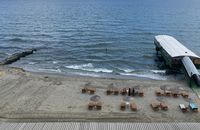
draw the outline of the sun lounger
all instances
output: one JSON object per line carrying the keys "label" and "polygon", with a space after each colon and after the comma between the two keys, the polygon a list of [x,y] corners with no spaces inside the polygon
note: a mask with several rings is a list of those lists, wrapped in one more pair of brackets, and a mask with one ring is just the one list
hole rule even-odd
{"label": "sun lounger", "polygon": [[151,103],[151,106],[154,111],[155,111],[159,110],[160,104],[159,102],[155,101]]}
{"label": "sun lounger", "polygon": [[112,91],[113,90],[109,89],[106,91],[107,95],[111,95]]}
{"label": "sun lounger", "polygon": [[168,110],[168,105],[166,103],[162,102],[160,104],[161,109],[164,110]]}
{"label": "sun lounger", "polygon": [[194,103],[189,103],[189,105],[190,109],[194,112],[198,112],[198,108],[196,104]]}
{"label": "sun lounger", "polygon": [[164,93],[163,90],[159,89],[158,88],[155,92],[157,96],[161,96],[165,94]]}
{"label": "sun lounger", "polygon": [[127,93],[127,88],[123,88],[120,93],[123,95],[126,95]]}
{"label": "sun lounger", "polygon": [[121,102],[120,106],[120,110],[124,111],[126,108],[126,103],[125,102]]}
{"label": "sun lounger", "polygon": [[82,93],[86,93],[87,91],[87,89],[86,88],[82,88]]}
{"label": "sun lounger", "polygon": [[171,96],[171,91],[165,90],[165,95],[167,96]]}
{"label": "sun lounger", "polygon": [[177,98],[179,95],[179,93],[177,92],[172,92],[172,94],[171,92],[172,96]]}
{"label": "sun lounger", "polygon": [[92,87],[88,88],[88,90],[90,94],[94,94],[96,92],[96,88],[90,88]]}
{"label": "sun lounger", "polygon": [[189,97],[189,93],[185,92],[181,92],[182,97],[184,98],[188,98]]}
{"label": "sun lounger", "polygon": [[102,102],[98,101],[98,103],[97,101],[95,105],[97,110],[101,110],[102,108]]}
{"label": "sun lounger", "polygon": [[136,103],[132,102],[130,105],[131,110],[133,111],[137,111],[137,107]]}
{"label": "sun lounger", "polygon": [[113,88],[113,91],[114,95],[118,95],[119,93],[119,89],[117,88]]}
{"label": "sun lounger", "polygon": [[89,92],[87,93],[94,94],[96,92],[96,88],[90,87],[84,87],[86,88],[82,88],[81,92],[82,90],[82,94],[83,93]]}
{"label": "sun lounger", "polygon": [[88,106],[88,110],[92,110],[94,108],[95,104],[94,102],[89,102]]}
{"label": "sun lounger", "polygon": [[138,90],[138,94],[141,98],[142,97],[144,96],[144,92],[143,89],[139,89],[141,90]]}
{"label": "sun lounger", "polygon": [[118,95],[119,93],[119,89],[117,88],[111,88],[113,89],[109,89],[106,91],[107,95],[112,95],[110,94]]}
{"label": "sun lounger", "polygon": [[179,106],[182,112],[188,112],[188,107],[187,107],[183,104],[179,104]]}
{"label": "sun lounger", "polygon": [[100,101],[95,102],[91,101],[93,102],[89,102],[88,106],[88,110],[94,110],[92,109],[101,110],[102,108],[102,102]]}

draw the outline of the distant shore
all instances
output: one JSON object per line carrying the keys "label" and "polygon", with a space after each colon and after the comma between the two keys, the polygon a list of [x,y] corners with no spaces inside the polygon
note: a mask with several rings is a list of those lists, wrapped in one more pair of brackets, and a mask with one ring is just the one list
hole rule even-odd
{"label": "distant shore", "polygon": [[[0,67],[0,119],[6,121],[107,121],[146,122],[171,122],[175,121],[180,122],[196,122],[200,120],[200,114],[191,112],[183,113],[179,110],[178,105],[179,103],[188,104],[189,99],[184,99],[181,97],[176,98],[170,97],[157,97],[154,91],[162,86],[167,86],[173,88],[182,88],[190,93],[190,98],[194,100],[199,104],[199,100],[196,95],[187,85],[186,81],[165,80],[165,81],[141,79],[128,79],[106,78],[102,78],[82,76],[68,76],[43,73],[35,73],[22,70],[24,69],[5,67]],[[113,95],[108,96],[105,92],[111,84],[117,88],[121,88],[139,86],[145,91],[145,97],[131,97],[130,100],[135,102],[138,107],[138,112],[132,112],[129,108],[125,111],[120,111],[119,106],[123,99],[122,95],[115,96]],[[90,98],[94,95],[86,94],[81,94],[81,89],[87,84],[96,88],[96,95],[100,96],[103,103],[101,111],[89,111],[86,105],[90,102]],[[151,109],[150,104],[154,100],[166,102],[169,106],[169,111],[164,111],[160,110],[156,112]]]}

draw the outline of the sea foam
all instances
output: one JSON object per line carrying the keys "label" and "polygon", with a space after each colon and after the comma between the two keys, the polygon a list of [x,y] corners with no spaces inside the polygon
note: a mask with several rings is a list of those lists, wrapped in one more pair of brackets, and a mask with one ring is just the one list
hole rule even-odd
{"label": "sea foam", "polygon": [[95,68],[93,64],[91,63],[89,63],[87,64],[73,65],[65,66],[66,68],[71,69],[81,70],[93,72],[100,72],[107,73],[111,73],[114,71],[109,69],[103,68]]}

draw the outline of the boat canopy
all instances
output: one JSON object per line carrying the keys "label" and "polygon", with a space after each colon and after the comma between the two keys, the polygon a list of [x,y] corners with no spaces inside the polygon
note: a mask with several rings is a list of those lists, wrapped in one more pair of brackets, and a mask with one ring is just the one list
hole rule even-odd
{"label": "boat canopy", "polygon": [[162,48],[173,58],[178,57],[183,57],[187,56],[195,58],[200,58],[200,57],[190,50],[183,45],[173,37],[172,36],[164,35],[159,35],[155,36],[155,37],[154,41],[157,47]]}

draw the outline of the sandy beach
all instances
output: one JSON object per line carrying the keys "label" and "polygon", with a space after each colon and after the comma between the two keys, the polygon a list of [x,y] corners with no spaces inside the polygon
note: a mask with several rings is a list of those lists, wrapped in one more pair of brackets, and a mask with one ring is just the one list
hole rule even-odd
{"label": "sandy beach", "polygon": [[[191,99],[199,105],[199,100],[195,93],[190,89],[185,81],[175,81],[177,80],[169,81],[170,80],[163,81],[143,79],[118,79],[98,78],[82,76],[67,76],[51,74],[27,72],[21,69],[16,68],[0,67],[0,119],[6,121],[111,121],[144,122],[198,122],[200,119],[200,114],[190,111],[187,113],[182,113],[178,106],[181,103],[187,105]],[[106,91],[112,83],[113,87],[120,88],[139,86],[144,90],[144,97],[135,96],[130,98],[130,101],[134,101],[137,105],[139,111],[133,112],[128,108],[124,111],[120,111],[120,104],[125,96],[119,95],[106,95]],[[186,99],[181,96],[176,98],[172,97],[164,97],[166,96],[159,97],[155,95],[155,90],[162,86],[166,86],[171,89],[181,89],[189,92],[189,99]],[[100,96],[100,101],[102,101],[102,110],[88,110],[88,103],[90,102],[90,98],[95,95]],[[153,111],[149,104],[154,100],[165,102],[169,107],[169,111],[158,110],[160,111]],[[94,95],[88,94],[82,94],[81,89],[87,84],[96,88],[96,92]]]}

